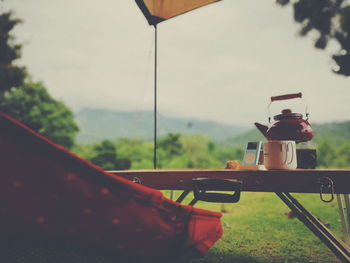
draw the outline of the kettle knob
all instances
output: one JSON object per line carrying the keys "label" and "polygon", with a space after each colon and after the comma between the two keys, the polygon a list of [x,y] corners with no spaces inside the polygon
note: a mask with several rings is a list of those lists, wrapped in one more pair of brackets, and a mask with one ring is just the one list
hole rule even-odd
{"label": "kettle knob", "polygon": [[290,109],[284,109],[284,111],[283,109],[281,113],[284,114],[291,114],[292,112],[292,110]]}

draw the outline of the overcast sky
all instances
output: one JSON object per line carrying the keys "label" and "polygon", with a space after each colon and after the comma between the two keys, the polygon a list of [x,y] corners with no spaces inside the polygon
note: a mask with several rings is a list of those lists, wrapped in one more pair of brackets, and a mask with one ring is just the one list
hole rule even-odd
{"label": "overcast sky", "polygon": [[[331,73],[331,50],[337,50],[337,44],[325,51],[316,50],[313,46],[313,36],[302,38],[297,36],[299,25],[293,22],[292,8],[277,6],[274,0],[223,0],[172,19],[158,25],[158,104],[159,111],[165,115],[181,117],[192,117],[242,125],[252,125],[254,121],[266,122],[269,96],[290,93],[302,92],[308,103],[311,123],[350,119],[350,79]],[[150,27],[133,0],[1,0],[1,11],[14,10],[16,15],[25,21],[14,31],[18,42],[24,43],[22,59],[18,63],[26,65],[34,80],[44,82],[50,93],[75,110],[86,107],[120,110],[153,110],[154,28]],[[303,113],[305,102],[300,99],[272,104],[272,114],[276,114],[281,108],[293,106],[294,111]]]}

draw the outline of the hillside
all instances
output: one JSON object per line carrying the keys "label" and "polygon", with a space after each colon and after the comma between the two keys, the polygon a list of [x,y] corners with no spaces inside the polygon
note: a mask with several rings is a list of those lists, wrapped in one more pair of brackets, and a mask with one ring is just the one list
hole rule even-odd
{"label": "hillside", "polygon": [[344,122],[333,122],[321,124],[317,124],[313,125],[313,126],[315,133],[315,139],[328,138],[335,138],[339,139],[350,140],[350,121],[346,121]]}
{"label": "hillside", "polygon": [[[79,125],[80,129],[77,139],[79,143],[88,143],[102,140],[103,139],[116,139],[125,137],[130,138],[141,138],[147,140],[153,140],[153,111],[111,111],[107,110],[86,108],[81,110],[76,113],[76,119]],[[245,147],[247,141],[265,140],[258,130],[253,125],[249,128],[241,126],[236,126],[210,121],[206,121],[193,118],[174,118],[158,114],[158,137],[163,136],[169,133],[194,134],[202,134],[206,135],[215,141],[228,146],[236,146]],[[334,122],[318,124],[312,124],[315,134],[314,140],[325,138],[335,138],[339,139],[350,140],[350,120],[343,122]]]}
{"label": "hillside", "polygon": [[[154,125],[152,111],[114,111],[98,109],[85,108],[77,112],[75,117],[80,128],[77,138],[78,143],[88,143],[102,140],[103,139],[116,139],[125,137],[130,138],[140,138],[152,141]],[[169,133],[194,134],[204,134],[216,141],[224,141],[231,137],[242,133],[248,129],[245,127],[237,126],[219,123],[211,121],[206,121],[193,118],[171,118],[158,113],[158,135],[163,136]]]}

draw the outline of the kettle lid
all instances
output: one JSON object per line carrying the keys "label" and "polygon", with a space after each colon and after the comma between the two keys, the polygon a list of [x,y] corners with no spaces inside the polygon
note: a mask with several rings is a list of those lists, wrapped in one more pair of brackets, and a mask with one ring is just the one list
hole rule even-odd
{"label": "kettle lid", "polygon": [[303,117],[303,115],[299,113],[294,113],[290,110],[292,109],[286,109],[282,110],[281,114],[279,114],[275,116],[274,115],[274,120],[279,120],[296,119],[302,119]]}

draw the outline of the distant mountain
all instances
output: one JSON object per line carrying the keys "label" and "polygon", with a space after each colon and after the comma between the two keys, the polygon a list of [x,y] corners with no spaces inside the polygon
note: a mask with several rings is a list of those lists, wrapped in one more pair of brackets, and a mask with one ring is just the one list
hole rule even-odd
{"label": "distant mountain", "polygon": [[[154,116],[152,111],[114,111],[99,109],[84,108],[75,114],[75,118],[79,125],[80,131],[77,137],[78,143],[88,143],[102,140],[103,139],[110,139],[114,140],[120,138],[139,138],[149,140],[153,140],[153,134],[154,124],[153,120]],[[169,133],[194,134],[201,134],[206,135],[216,141],[224,141],[231,137],[235,136],[242,133],[247,130],[247,127],[230,125],[211,121],[206,121],[193,118],[171,118],[158,113],[158,135],[163,136]]]}
{"label": "distant mountain", "polygon": [[333,122],[321,124],[317,124],[313,125],[313,127],[315,134],[315,139],[320,138],[335,138],[339,139],[350,140],[350,121],[345,121],[343,122]]}
{"label": "distant mountain", "polygon": [[[103,139],[133,138],[139,138],[152,141],[154,124],[152,111],[114,111],[99,109],[84,108],[76,113],[76,119],[80,127],[80,131],[77,137],[78,143],[88,143],[102,140]],[[244,147],[248,141],[256,141],[260,140],[264,141],[265,139],[255,127],[248,128],[243,126],[236,126],[210,121],[206,121],[193,118],[171,118],[158,113],[158,135],[163,136],[169,133],[194,134],[203,134],[224,145]],[[334,122],[318,124],[312,124],[315,134],[314,139],[327,138],[333,138],[350,140],[350,121]]]}

